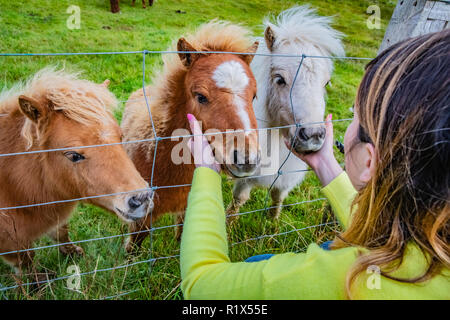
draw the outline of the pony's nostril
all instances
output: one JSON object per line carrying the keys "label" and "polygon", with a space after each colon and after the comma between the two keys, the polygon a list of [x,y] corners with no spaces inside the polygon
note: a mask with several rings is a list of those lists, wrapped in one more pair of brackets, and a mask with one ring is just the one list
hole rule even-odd
{"label": "pony's nostril", "polygon": [[234,164],[238,164],[238,151],[236,150],[234,150],[233,157],[233,162]]}
{"label": "pony's nostril", "polygon": [[314,131],[312,135],[311,133],[311,138],[313,138],[317,140],[320,140],[324,138],[325,136],[325,129],[321,128],[319,129]]}
{"label": "pony's nostril", "polygon": [[309,137],[306,132],[306,128],[300,128],[298,132],[298,135],[300,139],[305,140],[305,141],[309,139]]}
{"label": "pony's nostril", "polygon": [[129,206],[131,209],[135,209],[141,206],[142,204],[141,200],[140,200],[135,196],[134,196],[130,198],[128,202]]}
{"label": "pony's nostril", "polygon": [[304,141],[313,140],[320,140],[324,138],[325,136],[325,129],[323,128],[300,128],[298,132],[298,137],[299,139]]}
{"label": "pony's nostril", "polygon": [[322,128],[319,130],[319,139],[323,139],[325,138],[326,130]]}

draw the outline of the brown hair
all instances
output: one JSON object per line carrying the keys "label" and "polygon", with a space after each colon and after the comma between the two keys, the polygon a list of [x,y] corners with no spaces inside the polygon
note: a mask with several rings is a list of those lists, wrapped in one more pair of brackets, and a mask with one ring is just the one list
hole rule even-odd
{"label": "brown hair", "polygon": [[[369,250],[368,254],[361,254],[347,276],[347,293],[350,298],[351,286],[357,275],[372,265],[381,266],[381,275],[401,282],[416,283],[429,279],[450,264],[449,250],[450,180],[450,104],[450,79],[447,74],[450,69],[450,29],[406,40],[389,48],[368,64],[366,72],[358,90],[355,106],[360,122],[358,136],[359,142],[373,143],[379,159],[375,173],[371,180],[358,194],[353,203],[351,224],[348,229],[336,238],[333,248],[359,246]],[[424,274],[411,279],[399,279],[390,274],[400,266],[406,247],[409,242],[415,242],[428,260],[428,268]]]}

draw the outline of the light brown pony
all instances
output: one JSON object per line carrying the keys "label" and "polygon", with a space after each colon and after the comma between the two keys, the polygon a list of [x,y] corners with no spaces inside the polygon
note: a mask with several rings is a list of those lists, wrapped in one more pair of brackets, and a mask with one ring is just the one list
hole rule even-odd
{"label": "light brown pony", "polygon": [[[257,124],[253,111],[252,102],[256,94],[256,83],[249,66],[258,43],[253,43],[249,36],[249,32],[243,27],[225,22],[213,21],[200,27],[196,33],[178,40],[177,49],[183,53],[165,56],[163,70],[153,78],[153,85],[145,88],[158,137],[167,137],[190,133],[186,114],[191,113],[201,122],[204,131],[213,129],[217,131],[240,130],[240,133],[214,136],[212,143],[216,156],[226,173],[232,176],[241,177],[250,175],[256,170],[260,159],[258,143]],[[191,183],[195,166],[191,162],[191,155],[186,147],[187,139],[180,144],[180,139],[163,139],[158,142],[156,156],[153,185],[160,187]],[[140,89],[131,95],[126,105],[122,126],[125,141],[154,138],[152,126],[143,91]],[[178,223],[182,222],[190,187],[157,189],[155,199],[155,207],[152,215],[153,221],[166,212],[178,214]],[[155,141],[143,143],[126,145],[126,149],[141,175],[149,182],[151,178]],[[149,233],[144,232],[130,236],[126,250],[132,250],[135,243],[138,248]],[[148,229],[152,223],[149,215],[144,224],[132,224],[130,231]],[[243,52],[251,55],[241,55],[226,53],[195,53],[200,51]],[[188,161],[178,161],[181,156],[186,160],[186,155]],[[235,141],[239,139],[244,142],[240,144]]]}
{"label": "light brown pony", "polygon": [[[78,148],[82,146],[121,142],[121,131],[110,110],[117,105],[117,101],[107,88],[108,80],[102,85],[78,79],[76,75],[48,68],[40,71],[25,84],[20,84],[0,94],[0,154],[15,153],[48,149],[67,148],[66,150],[0,157],[0,208],[20,206],[145,189],[148,185],[139,174],[121,145],[92,148]],[[55,204],[15,209],[0,210],[0,253],[31,248],[34,241],[47,232],[59,243],[70,242],[67,221],[77,202]],[[132,221],[143,218],[152,207],[151,192],[146,190],[112,196],[95,198],[86,201],[115,213],[125,221]],[[31,266],[33,251],[3,255],[3,258],[20,272],[21,268]],[[59,248],[64,253],[83,253],[82,248],[70,243]]]}

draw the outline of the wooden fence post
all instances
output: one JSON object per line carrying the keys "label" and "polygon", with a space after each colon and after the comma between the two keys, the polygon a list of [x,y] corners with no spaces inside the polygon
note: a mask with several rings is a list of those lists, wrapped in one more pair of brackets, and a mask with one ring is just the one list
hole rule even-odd
{"label": "wooden fence post", "polygon": [[382,43],[379,50],[379,53],[394,44],[408,38],[417,36],[432,32],[440,31],[447,28],[450,28],[450,1],[444,0],[399,0],[397,4],[388,26]]}

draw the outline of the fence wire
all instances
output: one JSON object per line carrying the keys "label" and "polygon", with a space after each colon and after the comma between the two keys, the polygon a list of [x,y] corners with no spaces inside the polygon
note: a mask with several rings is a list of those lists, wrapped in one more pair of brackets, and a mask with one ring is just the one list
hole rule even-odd
{"label": "fence wire", "polygon": [[[153,120],[153,116],[145,89],[145,81],[146,55],[153,54],[177,54],[181,51],[154,51],[145,50],[141,51],[69,53],[0,53],[0,57],[61,56],[98,55],[109,55],[142,54],[142,87],[145,98],[119,101],[120,104],[129,101],[145,101],[153,133],[153,138],[116,143],[80,146],[76,149],[95,148],[136,143],[154,142],[155,144],[149,188],[79,198],[13,206],[0,208],[0,211],[6,211],[71,202],[77,202],[90,199],[112,196],[141,191],[155,191],[159,189],[183,187],[187,187],[191,184],[183,184],[164,186],[157,186],[153,185],[158,144],[161,140],[187,138],[195,135],[158,136]],[[164,229],[179,227],[184,224],[174,224],[155,228],[151,222],[149,229],[140,231],[95,238],[73,241],[6,252],[1,252],[0,256],[52,248],[73,244],[77,244],[108,239],[121,238],[140,233],[150,233],[150,242],[149,259],[134,262],[112,267],[93,270],[77,274],[78,277],[126,268],[145,263],[149,263],[149,277],[152,272],[152,264],[158,260],[178,258],[180,254],[153,258],[153,232]],[[299,73],[305,59],[365,60],[369,60],[373,58],[357,57],[317,56],[301,54],[286,54],[204,51],[182,53],[227,54],[300,58],[296,73],[289,92],[290,107],[294,118],[294,124],[267,128],[258,128],[245,130],[245,132],[256,130],[273,130],[296,127],[296,133],[302,126],[326,123],[324,121],[309,123],[299,123],[296,116],[292,94]],[[264,202],[264,208],[233,214],[226,217],[245,215],[269,210],[278,206],[269,207],[268,203],[270,192],[274,185],[281,175],[310,171],[310,169],[289,171],[282,171],[283,167],[291,155],[293,146],[297,138],[297,134],[295,134],[288,154],[275,174],[258,175],[237,179],[252,179],[271,176],[275,177],[267,192]],[[231,244],[233,246],[262,239],[274,237],[337,223],[333,221],[277,233],[261,235],[257,237],[245,239]],[[46,280],[22,283],[11,286],[4,286],[0,284],[0,292],[6,300],[5,292],[12,289],[34,285],[50,284],[56,281],[67,279],[74,275],[68,275]],[[37,150],[0,154],[0,157],[6,157],[69,150],[74,148],[68,147],[41,150]],[[143,290],[139,288],[104,297],[101,299],[115,299]],[[282,205],[281,208],[327,200],[324,197]],[[228,131],[202,134],[205,136],[244,132],[243,130]],[[353,119],[336,119],[331,122],[349,121]],[[268,119],[256,119],[267,123]],[[152,212],[150,212],[150,222],[152,219]]]}

